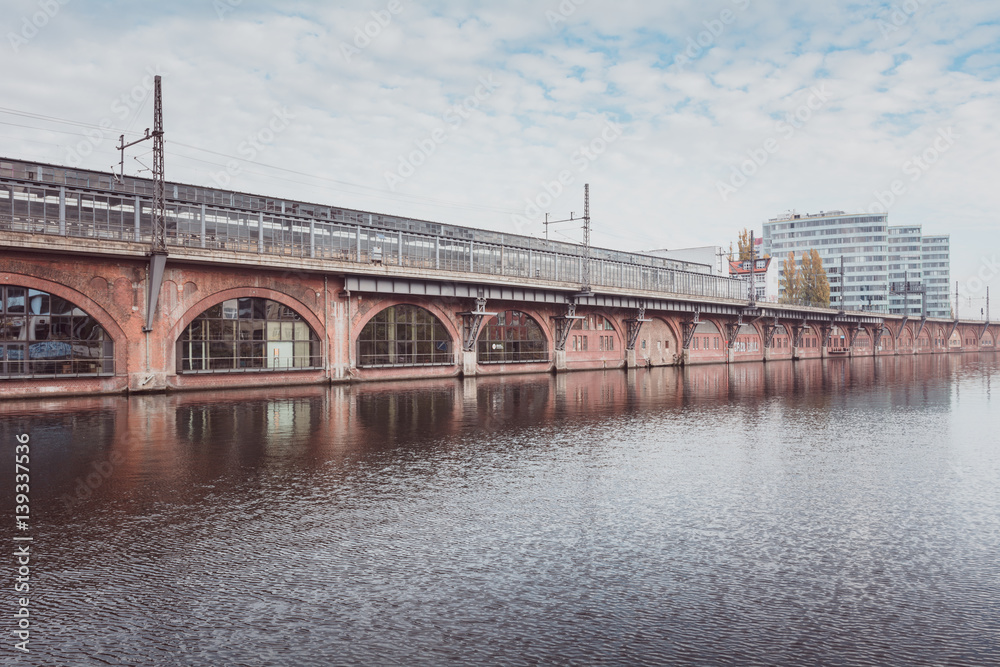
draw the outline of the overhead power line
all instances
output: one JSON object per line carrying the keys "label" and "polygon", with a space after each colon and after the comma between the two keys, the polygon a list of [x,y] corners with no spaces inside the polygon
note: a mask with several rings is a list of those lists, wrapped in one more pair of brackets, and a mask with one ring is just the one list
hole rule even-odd
{"label": "overhead power line", "polygon": [[[388,192],[383,189],[304,172],[255,161],[249,163],[240,157],[172,140],[169,144],[237,161],[241,163],[292,174],[301,178],[307,178],[369,192],[384,198],[405,202],[489,212],[511,214],[520,213],[514,210],[481,204],[466,203],[412,194]],[[112,127],[103,127],[99,125],[4,107],[0,107],[0,113],[40,120],[44,122],[59,123],[87,129],[95,129],[110,134],[120,134],[137,136],[143,134]],[[4,125],[77,136],[86,136],[79,132],[73,132],[0,121]],[[177,155],[182,158],[222,167],[227,165],[197,159],[191,156]],[[241,172],[272,178],[277,177],[242,167]],[[288,179],[278,179],[288,182],[301,182]]]}

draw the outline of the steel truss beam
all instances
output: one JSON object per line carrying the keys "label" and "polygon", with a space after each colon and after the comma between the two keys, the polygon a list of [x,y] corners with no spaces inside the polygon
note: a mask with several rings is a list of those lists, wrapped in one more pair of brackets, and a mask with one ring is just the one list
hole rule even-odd
{"label": "steel truss beam", "polygon": [[773,340],[779,325],[777,317],[774,317],[772,323],[766,323],[763,325],[764,329],[764,349],[770,349],[773,343]]}
{"label": "steel truss beam", "polygon": [[948,342],[958,327],[959,322],[957,319],[953,322],[950,330],[945,338],[946,346],[948,345],[947,340]]}
{"label": "steel truss beam", "polygon": [[819,328],[822,340],[821,341],[821,348],[827,348],[831,333],[834,325],[832,321],[819,325]]}
{"label": "steel truss beam", "polygon": [[486,312],[485,308],[487,300],[481,296],[476,299],[476,309],[473,311],[461,312],[457,314],[463,318],[463,351],[470,352],[474,351],[483,319],[487,316],[495,316],[499,313],[493,312]]}
{"label": "steel truss beam", "polygon": [[725,324],[727,340],[727,345],[728,349],[732,349],[734,346],[740,330],[743,324],[743,316],[741,312],[736,323],[727,323]]}
{"label": "steel truss beam", "polygon": [[569,303],[567,306],[567,311],[566,315],[553,317],[555,324],[555,349],[558,351],[564,351],[570,332],[575,321],[584,319],[584,316],[576,316],[576,303]]}
{"label": "steel truss beam", "polygon": [[895,336],[896,343],[898,341],[903,331],[907,324],[909,319],[908,315],[904,315],[902,320]]}
{"label": "steel truss beam", "polygon": [[793,340],[792,347],[797,348],[801,347],[802,343],[802,338],[804,334],[809,328],[809,327],[804,319],[800,324],[792,325]]}
{"label": "steel truss beam", "polygon": [[636,317],[625,319],[627,330],[626,350],[634,350],[637,339],[643,323],[651,321],[645,317],[645,306],[643,303],[639,308]]}
{"label": "steel truss beam", "polygon": [[697,326],[700,322],[700,308],[696,307],[694,311],[693,319],[681,322],[682,329],[683,347],[684,350],[688,350],[691,344]]}
{"label": "steel truss beam", "polygon": [[845,328],[848,338],[849,342],[848,349],[853,350],[854,346],[857,336],[862,329],[860,321],[855,328]]}
{"label": "steel truss beam", "polygon": [[870,326],[870,334],[872,341],[873,352],[877,349],[881,339],[884,334],[885,327],[884,322],[882,322]]}

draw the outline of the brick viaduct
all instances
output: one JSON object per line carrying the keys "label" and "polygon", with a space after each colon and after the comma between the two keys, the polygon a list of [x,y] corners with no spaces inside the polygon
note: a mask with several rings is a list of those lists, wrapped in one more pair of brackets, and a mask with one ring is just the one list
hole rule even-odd
{"label": "brick viaduct", "polygon": [[[982,322],[909,319],[877,313],[851,313],[768,304],[754,307],[734,300],[612,289],[579,295],[579,285],[533,282],[454,275],[454,281],[436,271],[295,257],[285,258],[197,248],[171,249],[150,330],[145,332],[149,263],[146,245],[134,242],[90,240],[0,230],[0,285],[14,285],[46,292],[71,302],[95,318],[114,342],[114,373],[100,376],[7,377],[0,380],[3,397],[186,390],[599,369],[689,364],[749,362],[852,356],[993,352],[1000,327]],[[198,315],[225,300],[259,296],[292,308],[320,339],[322,366],[299,370],[265,370],[218,373],[189,373],[178,370],[178,337]],[[426,309],[443,324],[450,338],[455,362],[446,365],[366,368],[356,362],[358,336],[369,320],[383,309],[404,303]],[[544,360],[525,363],[478,363],[475,341],[492,314],[509,310],[525,313],[541,327],[547,350]]]}

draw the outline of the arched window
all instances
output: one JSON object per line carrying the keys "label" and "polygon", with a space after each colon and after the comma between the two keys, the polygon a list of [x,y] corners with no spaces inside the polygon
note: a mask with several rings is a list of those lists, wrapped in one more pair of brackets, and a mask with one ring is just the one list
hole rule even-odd
{"label": "arched window", "polygon": [[377,314],[365,325],[358,338],[358,367],[410,366],[425,365],[450,365],[455,362],[451,350],[451,338],[442,323],[426,309],[411,305],[398,305],[386,308]]}
{"label": "arched window", "polygon": [[69,301],[43,291],[17,286],[2,286],[0,290],[0,377],[7,379],[26,376],[67,375],[77,376],[114,374],[114,343],[94,318]]}
{"label": "arched window", "polygon": [[178,372],[314,369],[323,367],[320,340],[308,324],[291,308],[272,300],[256,297],[247,297],[227,300],[208,309],[192,321],[177,340]]}
{"label": "arched window", "polygon": [[548,343],[538,323],[528,315],[520,311],[508,310],[497,315],[490,319],[480,336],[478,344],[478,363],[505,363],[544,362],[548,361]]}

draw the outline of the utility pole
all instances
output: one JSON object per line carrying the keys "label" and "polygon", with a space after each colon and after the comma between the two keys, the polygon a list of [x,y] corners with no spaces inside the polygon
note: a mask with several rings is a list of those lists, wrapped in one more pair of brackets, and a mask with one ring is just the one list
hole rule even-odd
{"label": "utility pole", "polygon": [[841,254],[840,259],[839,277],[840,289],[840,307],[839,309],[842,313],[844,310],[844,259],[843,254]]}
{"label": "utility pole", "polygon": [[152,212],[152,222],[150,252],[150,261],[147,279],[147,304],[146,321],[143,331],[147,333],[152,330],[152,321],[155,313],[167,257],[165,220],[164,137],[162,109],[161,76],[157,75],[154,79],[154,127],[151,135],[148,128],[144,137],[128,144],[124,143],[124,135],[120,135],[120,144],[118,148],[121,153],[120,167],[121,171],[120,181],[124,179],[124,149],[149,139],[153,139],[153,182],[154,192]]}
{"label": "utility pole", "polygon": [[753,309],[756,305],[755,271],[755,264],[756,260],[755,253],[755,242],[754,231],[751,229],[750,244],[750,282],[748,298],[749,306]]}
{"label": "utility pole", "polygon": [[[581,277],[581,290],[580,295],[588,296],[592,295],[591,284],[590,247],[591,225],[589,210],[589,184],[585,184],[585,189],[584,214],[582,219],[584,223],[583,230],[583,239],[584,253],[582,258]],[[545,213],[545,237],[548,241],[548,229],[550,225],[580,220],[580,218],[575,218],[575,214],[571,211],[570,218],[561,220],[549,220],[549,214]]]}
{"label": "utility pole", "polygon": [[589,209],[589,184],[585,184],[584,221],[584,251],[583,282],[581,289],[581,293],[591,293],[591,288],[590,244],[591,224]]}

